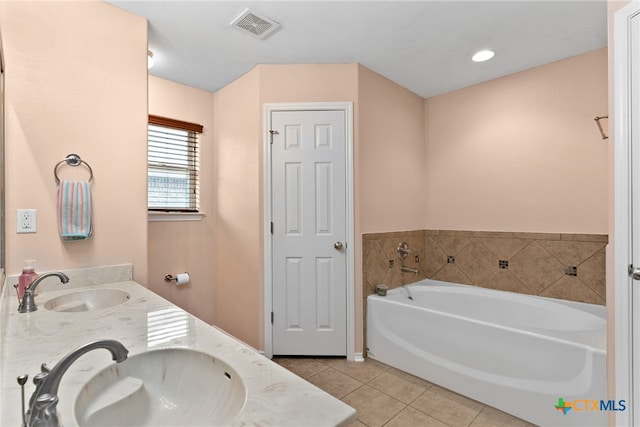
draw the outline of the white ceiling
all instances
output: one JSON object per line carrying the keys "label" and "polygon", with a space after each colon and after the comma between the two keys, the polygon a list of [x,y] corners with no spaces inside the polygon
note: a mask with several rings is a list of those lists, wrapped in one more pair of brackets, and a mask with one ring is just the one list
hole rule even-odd
{"label": "white ceiling", "polygon": [[[149,47],[154,53],[155,64],[150,74],[206,90],[216,91],[260,64],[327,63],[360,63],[425,98],[606,46],[607,42],[607,5],[605,0],[463,1],[243,1],[131,1],[107,0],[112,4],[147,18],[149,23]],[[259,40],[228,25],[247,8],[278,22],[282,27],[264,40]],[[496,52],[494,59],[484,63],[474,63],[469,59],[476,50],[490,48]]]}

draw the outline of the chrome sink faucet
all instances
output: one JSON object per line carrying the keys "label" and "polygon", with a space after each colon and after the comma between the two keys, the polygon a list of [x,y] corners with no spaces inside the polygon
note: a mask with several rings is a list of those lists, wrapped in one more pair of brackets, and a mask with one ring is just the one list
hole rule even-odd
{"label": "chrome sink faucet", "polygon": [[111,352],[113,360],[119,363],[127,359],[128,351],[120,342],[113,340],[103,340],[89,343],[68,354],[55,365],[51,370],[43,363],[41,367],[41,372],[34,377],[34,384],[36,384],[36,389],[29,401],[29,409],[26,414],[25,423],[27,427],[57,427],[60,425],[57,413],[57,404],[59,400],[57,394],[60,381],[67,370],[79,357],[92,350],[96,349],[103,348]]}
{"label": "chrome sink faucet", "polygon": [[37,310],[37,306],[34,299],[34,294],[37,287],[43,280],[49,277],[56,276],[60,279],[61,283],[65,284],[69,282],[69,278],[66,274],[59,272],[53,272],[49,273],[46,273],[39,276],[25,289],[23,297],[20,301],[18,308],[19,313],[25,313],[32,312]]}

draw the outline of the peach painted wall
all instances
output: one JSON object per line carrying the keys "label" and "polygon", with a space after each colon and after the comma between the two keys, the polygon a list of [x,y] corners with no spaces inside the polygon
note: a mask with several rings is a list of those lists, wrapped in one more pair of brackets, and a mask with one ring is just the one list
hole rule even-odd
{"label": "peach painted wall", "polygon": [[[354,147],[355,225],[356,239],[354,246],[356,261],[356,352],[362,352],[362,317],[361,236],[364,224],[366,231],[391,231],[408,227],[421,227],[424,220],[423,203],[415,194],[423,180],[420,163],[424,157],[423,99],[358,64],[327,64],[323,65],[261,65],[215,94],[215,127],[218,171],[216,183],[219,201],[216,255],[215,324],[257,348],[264,348],[263,323],[263,200],[263,104],[268,103],[321,102],[354,102]],[[395,205],[380,204],[379,187],[393,192],[392,200],[403,201],[406,212],[394,216]],[[402,171],[406,180],[402,186],[397,186],[396,178]],[[389,158],[397,160],[392,166],[384,163]],[[360,124],[367,123],[366,131]]]}
{"label": "peach painted wall", "polygon": [[258,100],[259,84],[258,74],[255,69],[216,92],[214,98],[214,144],[213,161],[215,166],[214,187],[215,201],[213,213],[216,217],[214,257],[212,266],[215,286],[213,293],[214,324],[257,349],[264,348],[262,338],[262,251],[261,158],[260,117],[261,113]]}
{"label": "peach painted wall", "polygon": [[425,229],[425,202],[422,188],[425,180],[424,160],[425,156],[424,99],[363,66],[358,66],[358,135],[356,155],[357,169],[356,195],[358,208],[356,212],[356,232],[355,286],[356,352],[363,352],[364,333],[363,273],[362,233],[371,233]]}
{"label": "peach painted wall", "polygon": [[355,101],[357,96],[357,64],[297,64],[295,65],[260,65],[255,68],[259,71],[260,85],[260,100],[261,108],[264,103],[303,102],[342,102]]}
{"label": "peach painted wall", "polygon": [[608,113],[607,48],[587,53],[435,97],[426,100],[426,168],[425,187],[427,229],[581,233],[604,234],[608,233],[608,142],[603,141],[593,118]]}
{"label": "peach painted wall", "polygon": [[425,154],[424,99],[363,66],[359,66],[358,80],[359,120],[360,147],[358,156],[361,183],[359,194],[361,211],[360,224],[362,233],[373,233],[390,231],[413,230],[426,228],[424,192],[425,172],[424,162]]}
{"label": "peach painted wall", "polygon": [[[165,117],[201,124],[205,128],[199,136],[200,158],[200,209],[205,215],[201,221],[164,222],[148,222],[148,242],[149,288],[192,314],[209,323],[214,322],[214,270],[212,266],[214,258],[216,216],[215,211],[215,189],[214,136],[214,93],[194,88],[153,76],[149,76],[149,113]],[[173,274],[188,271],[191,278],[191,283],[179,287],[164,281],[164,275]]]}
{"label": "peach painted wall", "polygon": [[356,65],[260,65],[237,80],[215,93],[215,127],[217,206],[218,219],[216,244],[214,305],[215,309],[215,324],[258,349],[264,349],[263,238],[263,112],[263,103],[293,102],[353,101],[356,97]]}
{"label": "peach painted wall", "polygon": [[[0,19],[6,64],[5,84],[6,190],[6,265],[8,274],[19,273],[24,258],[36,258],[38,271],[75,268],[133,262],[135,279],[144,284],[147,279],[146,171],[147,72],[146,67],[147,25],[144,19],[99,1],[68,2],[44,1],[40,2],[0,2]],[[53,174],[53,167],[69,153],[77,153],[93,167],[94,236],[91,240],[63,243],[58,234],[56,208],[56,187]],[[37,208],[37,234],[15,234],[17,208]],[[64,166],[59,169],[61,178],[87,177],[86,170]]]}

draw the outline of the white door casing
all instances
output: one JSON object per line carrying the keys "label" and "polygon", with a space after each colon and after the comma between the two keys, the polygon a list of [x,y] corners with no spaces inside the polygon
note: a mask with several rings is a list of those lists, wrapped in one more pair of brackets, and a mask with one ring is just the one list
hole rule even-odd
{"label": "white door casing", "polygon": [[353,248],[352,138],[351,104],[310,103],[306,104],[269,104],[265,106],[265,123],[267,132],[272,131],[266,145],[265,174],[265,226],[274,232],[265,232],[265,351],[269,357],[275,354],[320,355],[347,355],[349,359],[359,358],[354,354],[353,307]]}
{"label": "white door casing", "polygon": [[640,266],[640,2],[634,2],[617,11],[614,17],[614,105],[615,109],[614,156],[614,198],[615,222],[614,237],[615,245],[614,258],[615,295],[614,299],[615,395],[610,397],[616,400],[626,400],[626,411],[616,412],[616,425],[625,426],[640,425],[639,394],[640,384],[640,282],[629,276],[631,268]]}

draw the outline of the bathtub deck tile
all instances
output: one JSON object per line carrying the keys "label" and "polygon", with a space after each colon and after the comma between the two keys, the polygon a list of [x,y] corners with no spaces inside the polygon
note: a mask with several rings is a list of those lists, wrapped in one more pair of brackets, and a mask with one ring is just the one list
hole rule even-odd
{"label": "bathtub deck tile", "polygon": [[594,304],[604,305],[605,303],[604,299],[597,294],[578,277],[565,276],[539,294],[540,296],[587,303]]}
{"label": "bathtub deck tile", "polygon": [[340,399],[363,385],[361,382],[347,375],[332,368],[327,368],[314,375],[307,378],[308,381],[335,397]]}
{"label": "bathtub deck tile", "polygon": [[580,265],[578,267],[579,278],[604,300],[606,299],[606,280],[605,276],[606,266],[606,252],[604,248],[595,254],[590,258]]}
{"label": "bathtub deck tile", "polygon": [[447,263],[437,272],[433,278],[435,280],[439,280],[443,281],[456,283],[461,284],[473,285],[472,280],[466,276],[464,272],[456,265],[453,263]]}
{"label": "bathtub deck tile", "polygon": [[540,241],[541,245],[562,263],[569,266],[576,266],[581,264],[607,245],[605,242],[593,242],[571,241]]}
{"label": "bathtub deck tile", "polygon": [[342,399],[342,401],[353,407],[357,410],[357,419],[370,427],[377,427],[382,426],[390,420],[407,406],[399,401],[367,385],[364,385]]}
{"label": "bathtub deck tile", "polygon": [[443,422],[452,426],[468,426],[473,421],[483,408],[483,404],[455,393],[435,385],[427,390],[412,403],[411,406]]}
{"label": "bathtub deck tile", "polygon": [[508,270],[502,270],[498,269],[478,286],[485,288],[514,292],[522,294],[531,294],[532,292],[512,273]]}
{"label": "bathtub deck tile", "polygon": [[418,410],[411,407],[407,407],[403,410],[386,424],[385,427],[406,427],[410,426],[431,427],[448,427],[447,425],[436,419]]}
{"label": "bathtub deck tile", "polygon": [[498,261],[495,255],[479,241],[475,239],[459,252],[456,258],[456,264],[460,267],[467,277],[469,277],[475,285],[479,284],[492,274],[498,269]]}
{"label": "bathtub deck tile", "polygon": [[555,282],[564,276],[563,265],[538,242],[533,241],[510,260],[509,269],[521,282],[535,294],[538,294]]}
{"label": "bathtub deck tile", "polygon": [[386,261],[389,259],[380,246],[378,242],[374,242],[370,244],[371,247],[368,253],[364,259],[366,274],[365,284],[370,287],[368,294],[375,292],[375,285],[384,283],[386,277],[388,273],[389,268]]}
{"label": "bathtub deck tile", "polygon": [[529,240],[508,238],[491,238],[487,237],[478,239],[485,247],[493,253],[496,258],[503,260],[509,260],[527,246],[530,242]]}

